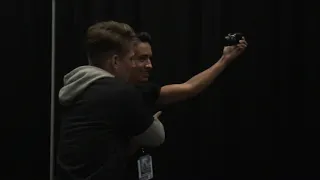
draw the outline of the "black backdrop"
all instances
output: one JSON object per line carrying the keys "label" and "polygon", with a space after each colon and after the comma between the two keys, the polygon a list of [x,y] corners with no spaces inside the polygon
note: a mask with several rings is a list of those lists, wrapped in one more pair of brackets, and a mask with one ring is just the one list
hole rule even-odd
{"label": "black backdrop", "polygon": [[[220,57],[222,48],[221,38],[229,32],[244,32],[250,45],[245,54],[234,63],[202,94],[187,101],[166,107],[161,118],[164,122],[167,133],[167,139],[164,145],[153,152],[157,175],[156,179],[221,179],[230,177],[264,179],[270,177],[271,179],[289,177],[312,177],[319,176],[319,123],[317,93],[319,89],[317,85],[318,47],[316,5],[306,1],[271,1],[201,0],[197,1],[139,0],[78,0],[76,1],[57,1],[56,54],[56,94],[62,84],[63,75],[73,68],[86,63],[82,45],[83,36],[87,27],[95,22],[103,20],[114,20],[129,23],[138,31],[149,31],[153,38],[154,66],[152,81],[161,84],[177,83],[182,82],[213,64]],[[2,58],[2,78],[3,120],[4,124],[1,128],[3,144],[2,162],[5,169],[2,175],[8,179],[33,177],[45,179],[49,178],[50,80],[51,24],[51,3],[44,1],[11,1],[2,6],[3,42],[4,50]],[[56,107],[57,118],[60,107]]]}

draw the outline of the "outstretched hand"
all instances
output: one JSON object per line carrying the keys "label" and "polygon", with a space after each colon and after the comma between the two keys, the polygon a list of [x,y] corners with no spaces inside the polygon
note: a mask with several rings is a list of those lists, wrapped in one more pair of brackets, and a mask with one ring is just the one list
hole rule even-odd
{"label": "outstretched hand", "polygon": [[239,44],[231,46],[225,46],[223,52],[223,56],[224,60],[228,61],[229,62],[233,61],[235,59],[241,54],[243,53],[246,48],[248,44],[243,36],[242,40],[239,41]]}

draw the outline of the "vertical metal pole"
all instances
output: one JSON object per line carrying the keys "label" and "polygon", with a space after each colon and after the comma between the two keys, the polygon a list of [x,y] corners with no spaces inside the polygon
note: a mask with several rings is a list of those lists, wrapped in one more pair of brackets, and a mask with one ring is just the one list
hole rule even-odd
{"label": "vertical metal pole", "polygon": [[51,105],[50,110],[51,108],[50,121],[50,180],[54,180],[55,163],[55,150],[54,146],[55,142],[54,143],[55,137],[54,139],[55,132],[54,134],[55,128],[54,129],[55,125],[55,27],[56,5],[56,1],[54,0],[52,0],[52,21],[51,40]]}

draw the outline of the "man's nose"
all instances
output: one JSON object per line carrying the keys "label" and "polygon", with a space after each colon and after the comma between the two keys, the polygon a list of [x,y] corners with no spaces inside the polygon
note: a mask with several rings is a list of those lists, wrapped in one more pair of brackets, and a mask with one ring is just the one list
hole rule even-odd
{"label": "man's nose", "polygon": [[146,65],[146,68],[150,69],[154,68],[152,66],[151,60],[149,58]]}

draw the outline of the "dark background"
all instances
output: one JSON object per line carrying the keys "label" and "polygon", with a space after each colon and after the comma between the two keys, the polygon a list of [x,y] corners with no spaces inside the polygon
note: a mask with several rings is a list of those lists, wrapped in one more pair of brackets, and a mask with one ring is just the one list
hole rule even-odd
{"label": "dark background", "polygon": [[[153,152],[157,179],[163,180],[178,179],[229,179],[229,177],[263,179],[284,179],[288,177],[319,177],[319,138],[318,91],[317,70],[319,65],[318,32],[316,27],[318,23],[316,2],[280,0],[241,1],[205,0],[192,1],[146,0],[71,0],[57,2],[56,29],[56,94],[62,84],[63,75],[77,66],[86,64],[82,43],[86,28],[97,21],[114,20],[128,23],[138,31],[148,31],[153,39],[154,61],[153,82],[161,84],[181,83],[216,62],[222,54],[222,37],[230,32],[243,32],[246,36],[249,45],[244,55],[235,62],[205,91],[195,98],[164,108],[162,117],[167,131],[167,139],[164,145]],[[1,129],[2,139],[2,176],[7,179],[25,178],[42,179],[49,179],[50,94],[51,68],[51,5],[49,1],[31,0],[7,1],[1,6],[2,32],[2,103],[2,123]],[[56,107],[56,127],[59,125],[59,107]]]}

